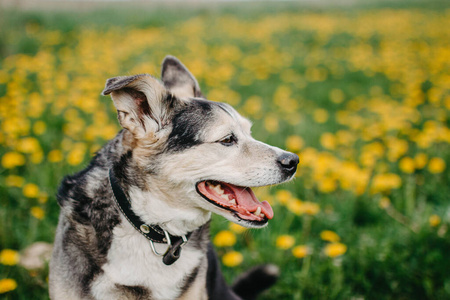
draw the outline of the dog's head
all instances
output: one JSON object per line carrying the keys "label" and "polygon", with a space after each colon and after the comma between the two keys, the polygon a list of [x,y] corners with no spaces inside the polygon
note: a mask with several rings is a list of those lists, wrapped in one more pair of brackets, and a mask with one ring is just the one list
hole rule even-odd
{"label": "dog's head", "polygon": [[224,103],[209,101],[203,97],[197,81],[181,62],[173,57],[169,56],[163,61],[162,72],[162,82],[146,74],[108,79],[103,95],[110,94],[117,109],[120,125],[131,133],[132,159],[138,168],[143,172],[144,180],[148,189],[158,189],[158,194],[170,207],[178,207],[188,215],[194,215],[199,212],[207,213],[214,212],[234,222],[249,227],[263,227],[273,216],[273,210],[267,201],[259,202],[250,187],[278,184],[291,179],[294,175],[298,162],[298,156],[255,140],[251,135],[251,123],[230,106]]}

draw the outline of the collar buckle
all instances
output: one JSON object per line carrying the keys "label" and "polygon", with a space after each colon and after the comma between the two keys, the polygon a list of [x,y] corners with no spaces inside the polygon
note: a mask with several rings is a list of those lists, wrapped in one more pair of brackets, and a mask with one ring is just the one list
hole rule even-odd
{"label": "collar buckle", "polygon": [[[149,240],[151,248],[155,255],[159,256],[163,256],[168,252],[172,245],[172,244],[169,233],[165,230],[163,228],[164,236],[165,234],[164,242],[166,242],[168,246],[165,252],[163,253],[159,253],[156,249],[152,240]],[[186,238],[185,236],[182,237]]]}

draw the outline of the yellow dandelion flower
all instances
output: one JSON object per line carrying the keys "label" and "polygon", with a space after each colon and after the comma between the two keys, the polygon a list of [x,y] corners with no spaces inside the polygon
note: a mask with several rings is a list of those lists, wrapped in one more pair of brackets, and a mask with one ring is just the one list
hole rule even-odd
{"label": "yellow dandelion flower", "polygon": [[409,157],[403,157],[399,162],[399,167],[402,172],[410,174],[414,172],[415,170],[415,160]]}
{"label": "yellow dandelion flower", "polygon": [[382,174],[378,174],[373,177],[372,184],[370,191],[374,194],[380,192],[384,192],[392,190],[400,187],[402,183],[401,177],[399,175],[392,173],[386,173]]}
{"label": "yellow dandelion flower", "polygon": [[298,215],[302,214],[303,213],[302,206],[302,201],[301,201],[298,199],[292,199],[287,202],[287,208],[292,212]]}
{"label": "yellow dandelion flower", "polygon": [[429,217],[429,222],[430,226],[435,227],[437,227],[441,222],[441,218],[437,215],[434,214]]}
{"label": "yellow dandelion flower", "polygon": [[7,152],[2,156],[2,160],[1,162],[3,167],[7,169],[15,168],[15,167],[24,165],[26,161],[24,156],[21,154],[17,152]]}
{"label": "yellow dandelion flower", "polygon": [[446,165],[445,161],[441,158],[437,157],[434,157],[430,159],[428,165],[428,170],[432,173],[434,174],[441,173],[445,170],[446,166]]}
{"label": "yellow dandelion flower", "polygon": [[326,132],[322,134],[320,138],[320,142],[323,147],[330,150],[334,150],[336,149],[337,141],[336,137],[331,133]]}
{"label": "yellow dandelion flower", "polygon": [[315,122],[320,123],[324,123],[328,120],[329,116],[328,112],[326,110],[322,109],[315,109],[313,113],[313,118]]}
{"label": "yellow dandelion flower", "polygon": [[414,158],[414,162],[416,170],[417,169],[423,169],[426,165],[428,161],[428,156],[424,153],[418,153]]}
{"label": "yellow dandelion flower", "polygon": [[286,250],[290,248],[295,244],[295,238],[289,235],[280,235],[276,240],[276,247],[280,248],[281,249]]}
{"label": "yellow dandelion flower", "polygon": [[337,184],[336,180],[333,178],[325,177],[318,182],[318,190],[324,193],[328,193],[332,192],[336,190],[338,185]]}
{"label": "yellow dandelion flower", "polygon": [[17,288],[17,283],[14,279],[6,278],[0,280],[0,294],[6,293],[13,290]]}
{"label": "yellow dandelion flower", "polygon": [[38,198],[38,202],[41,204],[43,204],[47,202],[48,200],[48,194],[45,192],[41,192]]}
{"label": "yellow dandelion flower", "polygon": [[246,231],[247,229],[247,228],[242,226],[235,223],[232,223],[232,221],[229,225],[229,229],[235,233],[240,234]]}
{"label": "yellow dandelion flower", "polygon": [[387,209],[391,204],[391,202],[389,198],[387,197],[382,197],[379,202],[379,206],[383,209]]}
{"label": "yellow dandelion flower", "polygon": [[309,215],[315,215],[320,212],[320,207],[317,203],[309,202],[306,201],[301,203],[301,209],[302,213]]}
{"label": "yellow dandelion flower", "polygon": [[304,146],[304,142],[302,138],[301,137],[296,135],[291,135],[293,136],[289,136],[286,140],[286,146],[288,150],[294,152],[298,152]]}
{"label": "yellow dandelion flower", "polygon": [[216,235],[214,238],[213,243],[218,247],[228,247],[233,246],[236,242],[236,237],[234,233],[230,231],[226,230],[223,230],[216,234]]}
{"label": "yellow dandelion flower", "polygon": [[292,253],[294,257],[299,258],[303,258],[310,254],[311,254],[311,248],[305,245],[300,245],[298,246],[297,246],[292,249]]}
{"label": "yellow dandelion flower", "polygon": [[63,160],[63,155],[61,151],[62,150],[56,149],[52,150],[48,153],[48,161],[54,163],[59,162]]}
{"label": "yellow dandelion flower", "polygon": [[85,156],[86,150],[86,146],[83,144],[76,144],[72,150],[68,153],[67,158],[67,162],[71,165],[73,166],[78,165],[83,162]]}
{"label": "yellow dandelion flower", "polygon": [[261,112],[263,105],[263,101],[261,97],[257,96],[250,96],[246,101],[243,107],[243,110],[248,114],[252,116],[253,116]]}
{"label": "yellow dandelion flower", "polygon": [[320,232],[320,236],[322,240],[332,242],[336,242],[340,241],[340,238],[338,234],[333,231],[327,230]]}
{"label": "yellow dandelion flower", "polygon": [[343,255],[347,250],[347,246],[345,244],[339,243],[332,243],[325,246],[324,251],[325,255],[326,255],[333,258],[339,256]]}
{"label": "yellow dandelion flower", "polygon": [[331,101],[337,104],[342,103],[342,102],[344,99],[344,94],[342,90],[338,89],[332,89],[329,93],[329,97]]}
{"label": "yellow dandelion flower", "polygon": [[15,175],[10,175],[6,177],[5,181],[7,186],[14,187],[22,187],[25,181],[25,180],[23,177]]}
{"label": "yellow dandelion flower", "polygon": [[276,193],[276,197],[278,201],[282,204],[284,204],[288,203],[289,200],[292,199],[292,193],[287,190],[278,190]]}
{"label": "yellow dandelion flower", "polygon": [[231,251],[223,255],[222,260],[223,264],[228,267],[233,267],[237,266],[241,264],[243,260],[243,255],[239,252],[235,251]]}
{"label": "yellow dandelion flower", "polygon": [[22,191],[24,196],[28,197],[29,198],[35,198],[39,196],[39,188],[36,184],[30,183],[26,184],[25,184]]}
{"label": "yellow dandelion flower", "polygon": [[40,135],[44,133],[46,129],[46,125],[45,122],[41,121],[37,121],[33,126],[33,131],[36,135]]}
{"label": "yellow dandelion flower", "polygon": [[45,214],[44,210],[42,208],[35,206],[33,208],[32,206],[30,213],[31,211],[31,215],[37,219],[42,220],[44,218]]}
{"label": "yellow dandelion flower", "polygon": [[272,115],[268,115],[264,120],[264,125],[266,130],[270,133],[274,133],[278,131],[279,125],[278,119],[276,116]]}
{"label": "yellow dandelion flower", "polygon": [[23,153],[32,153],[36,152],[41,151],[41,148],[39,143],[37,139],[33,137],[27,137],[20,140],[19,141],[17,147],[18,150]]}
{"label": "yellow dandelion flower", "polygon": [[16,265],[18,262],[20,258],[18,251],[10,249],[5,249],[0,252],[0,263],[4,265]]}

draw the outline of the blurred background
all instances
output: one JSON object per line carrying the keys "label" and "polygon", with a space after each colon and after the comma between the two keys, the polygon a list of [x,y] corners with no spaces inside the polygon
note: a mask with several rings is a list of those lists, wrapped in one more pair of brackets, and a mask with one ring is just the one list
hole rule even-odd
{"label": "blurred background", "polygon": [[265,230],[249,230],[232,224],[220,217],[213,217],[212,236],[229,282],[241,272],[255,265],[269,262],[277,264],[282,272],[280,281],[260,299],[450,299],[450,147],[450,3],[446,1],[327,1],[182,1],[147,2],[139,1],[60,1],[2,0],[0,9],[0,299],[47,299],[48,268],[45,262],[54,236],[59,210],[55,197],[57,187],[63,176],[83,169],[96,151],[119,131],[112,100],[99,95],[107,78],[146,72],[159,77],[161,60],[168,54],[178,56],[197,78],[204,93],[210,99],[229,103],[254,122],[253,135],[260,140],[297,153],[301,158],[296,180],[282,186],[255,189],[260,200],[269,200],[276,215]]}

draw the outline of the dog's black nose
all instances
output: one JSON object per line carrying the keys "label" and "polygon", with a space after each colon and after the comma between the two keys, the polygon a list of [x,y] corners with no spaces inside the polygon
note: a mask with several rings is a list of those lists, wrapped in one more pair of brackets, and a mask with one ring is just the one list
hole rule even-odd
{"label": "dog's black nose", "polygon": [[288,173],[290,175],[294,174],[297,168],[298,162],[299,164],[299,159],[298,155],[291,153],[285,153],[278,157],[277,162],[280,166],[284,172]]}

